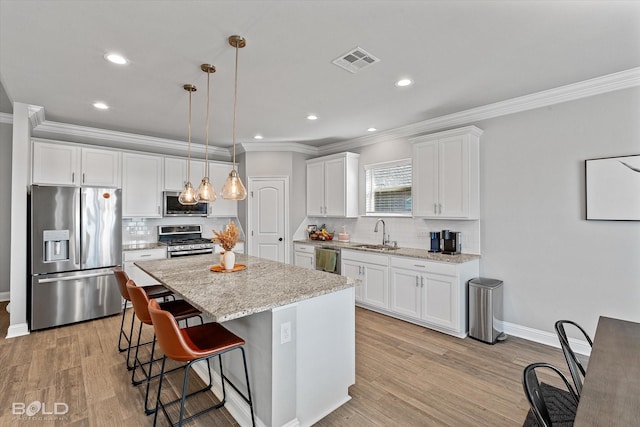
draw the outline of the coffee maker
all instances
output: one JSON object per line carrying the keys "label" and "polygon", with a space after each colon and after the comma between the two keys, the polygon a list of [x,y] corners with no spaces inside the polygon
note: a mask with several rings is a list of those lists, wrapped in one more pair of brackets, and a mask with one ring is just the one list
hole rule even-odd
{"label": "coffee maker", "polygon": [[429,252],[441,252],[441,241],[440,232],[431,232],[429,233],[430,237],[430,247]]}
{"label": "coffee maker", "polygon": [[461,233],[448,230],[443,230],[442,233],[443,248],[442,253],[444,254],[455,255],[461,253]]}

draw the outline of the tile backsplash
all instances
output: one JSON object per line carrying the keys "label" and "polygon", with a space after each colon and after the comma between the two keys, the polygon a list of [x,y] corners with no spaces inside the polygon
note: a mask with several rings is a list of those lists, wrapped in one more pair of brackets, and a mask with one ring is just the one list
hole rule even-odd
{"label": "tile backsplash", "polygon": [[[428,249],[430,244],[429,237],[429,232],[440,232],[445,229],[462,233],[462,253],[480,254],[480,220],[436,220],[416,218],[382,217],[386,226],[386,231],[391,242],[396,241],[399,247],[421,248]],[[382,227],[379,227],[379,232],[374,232],[375,224],[380,217],[364,217],[344,219],[338,218],[308,217],[306,223],[301,226],[296,234],[295,239],[303,239],[307,237],[304,232],[307,224],[313,224],[319,227],[324,223],[329,231],[337,233],[342,232],[342,227],[346,227],[346,232],[350,234],[351,241],[376,244],[382,243]]]}
{"label": "tile backsplash", "polygon": [[213,230],[222,230],[232,219],[240,229],[240,236],[239,240],[244,241],[245,236],[237,217],[218,217],[212,218],[196,217],[192,218],[186,217],[167,217],[165,218],[124,218],[122,222],[122,238],[123,244],[153,243],[158,241],[158,225],[172,225],[179,224],[190,225],[195,224],[202,225],[203,237],[208,238],[213,237]]}

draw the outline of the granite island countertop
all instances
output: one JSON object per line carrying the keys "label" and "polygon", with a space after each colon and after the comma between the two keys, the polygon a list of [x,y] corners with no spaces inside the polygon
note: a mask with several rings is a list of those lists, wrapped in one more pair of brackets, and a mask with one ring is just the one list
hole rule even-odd
{"label": "granite island countertop", "polygon": [[474,260],[479,259],[481,255],[463,253],[455,255],[450,255],[439,253],[432,253],[425,249],[411,248],[402,247],[395,249],[382,251],[363,248],[357,246],[369,244],[360,242],[341,242],[336,240],[324,241],[306,239],[308,240],[296,240],[294,243],[320,246],[324,248],[345,249],[396,256],[400,256],[425,259],[425,260],[450,263],[459,264]]}
{"label": "granite island countertop", "polygon": [[206,314],[214,321],[222,322],[246,316],[326,294],[353,287],[357,280],[338,275],[304,268],[256,257],[236,254],[236,264],[244,264],[248,268],[234,272],[211,272],[210,267],[218,263],[219,255],[208,256],[204,255],[134,262],[137,266]]}

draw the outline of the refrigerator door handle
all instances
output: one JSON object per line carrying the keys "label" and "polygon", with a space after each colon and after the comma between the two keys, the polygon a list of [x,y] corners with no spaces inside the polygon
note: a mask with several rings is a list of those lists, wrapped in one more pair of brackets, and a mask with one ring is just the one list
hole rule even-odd
{"label": "refrigerator door handle", "polygon": [[[80,279],[95,277],[107,276],[114,273],[110,272],[103,272],[97,273],[93,273],[78,275],[77,273],[76,275],[59,277],[38,279],[38,283],[47,283],[65,281],[70,281]],[[38,277],[37,275],[33,277]]]}

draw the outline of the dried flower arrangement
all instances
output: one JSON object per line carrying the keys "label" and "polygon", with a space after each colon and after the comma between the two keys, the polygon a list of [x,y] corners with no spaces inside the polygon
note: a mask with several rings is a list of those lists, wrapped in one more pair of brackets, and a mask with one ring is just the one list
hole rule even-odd
{"label": "dried flower arrangement", "polygon": [[225,251],[231,251],[235,246],[238,240],[239,233],[234,221],[230,221],[225,230],[219,232],[213,229],[214,236],[211,240],[216,243],[218,243],[222,246]]}

